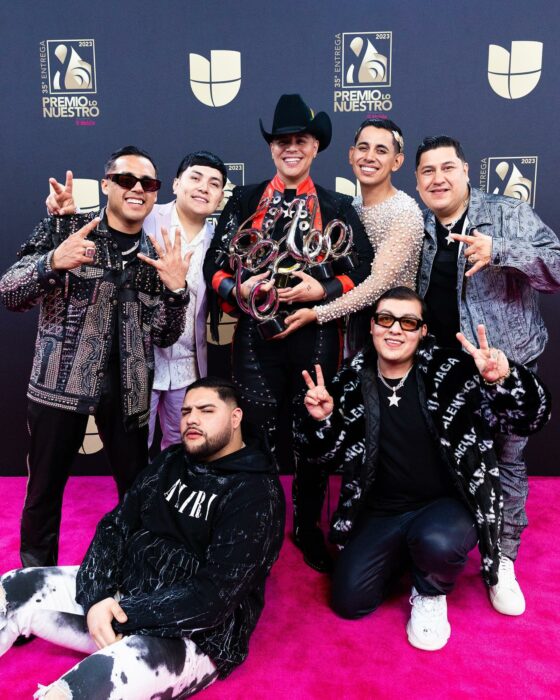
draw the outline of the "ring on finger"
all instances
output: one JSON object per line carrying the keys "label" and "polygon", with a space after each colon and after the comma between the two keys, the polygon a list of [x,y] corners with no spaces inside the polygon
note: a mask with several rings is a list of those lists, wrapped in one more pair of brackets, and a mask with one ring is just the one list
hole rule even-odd
{"label": "ring on finger", "polygon": [[86,247],[85,250],[84,255],[89,258],[94,258],[95,254],[95,247]]}
{"label": "ring on finger", "polygon": [[476,255],[475,254],[471,254],[468,258],[468,262],[472,264],[476,263],[477,261]]}

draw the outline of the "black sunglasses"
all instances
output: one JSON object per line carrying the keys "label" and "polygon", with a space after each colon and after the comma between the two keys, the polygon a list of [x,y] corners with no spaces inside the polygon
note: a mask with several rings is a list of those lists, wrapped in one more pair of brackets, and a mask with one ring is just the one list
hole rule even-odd
{"label": "black sunglasses", "polygon": [[145,176],[139,178],[130,173],[114,173],[112,174],[106,174],[106,178],[111,180],[124,189],[130,190],[134,188],[139,181],[143,189],[146,192],[153,192],[158,191],[161,187],[162,182],[158,179]]}
{"label": "black sunglasses", "polygon": [[424,323],[423,319],[408,316],[396,317],[387,312],[376,312],[373,314],[374,322],[378,325],[387,328],[391,328],[396,320],[403,331],[416,331],[421,328]]}

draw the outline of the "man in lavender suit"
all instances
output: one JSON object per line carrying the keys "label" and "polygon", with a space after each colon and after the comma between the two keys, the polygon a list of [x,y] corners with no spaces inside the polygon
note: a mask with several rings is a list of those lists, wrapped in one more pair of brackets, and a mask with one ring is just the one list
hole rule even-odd
{"label": "man in lavender suit", "polygon": [[207,309],[206,285],[202,273],[202,264],[213,235],[214,228],[206,219],[218,209],[227,179],[227,171],[223,162],[215,155],[205,150],[187,154],[180,163],[173,184],[173,190],[177,200],[163,205],[156,205],[144,223],[145,231],[159,242],[163,241],[162,230],[168,230],[173,239],[174,231],[180,230],[182,254],[193,252],[186,280],[190,296],[184,331],[179,340],[171,346],[155,352],[155,373],[151,399],[151,408],[149,430],[149,446],[153,441],[156,417],[158,413],[162,436],[161,449],[182,441],[179,428],[182,405],[186,387],[198,378],[207,375],[206,323]]}

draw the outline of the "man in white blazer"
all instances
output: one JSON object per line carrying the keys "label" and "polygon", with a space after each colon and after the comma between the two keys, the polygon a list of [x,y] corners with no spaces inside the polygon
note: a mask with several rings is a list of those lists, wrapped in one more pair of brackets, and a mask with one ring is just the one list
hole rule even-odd
{"label": "man in white blazer", "polygon": [[206,286],[202,271],[202,264],[213,235],[214,228],[206,219],[218,209],[227,179],[227,171],[223,162],[215,155],[206,151],[197,151],[184,157],[179,166],[173,183],[174,201],[161,205],[156,204],[144,223],[144,231],[155,238],[159,243],[163,242],[162,230],[167,230],[173,240],[176,230],[180,231],[182,254],[192,253],[186,280],[190,295],[184,331],[179,340],[169,348],[157,348],[155,354],[155,374],[152,392],[149,431],[149,446],[153,441],[156,418],[158,414],[162,435],[161,449],[181,442],[180,425],[181,410],[186,387],[198,378],[207,376],[207,358],[206,325],[207,307]]}

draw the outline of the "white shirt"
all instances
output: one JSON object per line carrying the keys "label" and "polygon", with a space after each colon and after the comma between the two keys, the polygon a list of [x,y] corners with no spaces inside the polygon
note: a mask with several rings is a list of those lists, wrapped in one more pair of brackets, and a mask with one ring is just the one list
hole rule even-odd
{"label": "white shirt", "polygon": [[175,204],[172,211],[169,235],[172,243],[174,239],[175,230],[179,229],[181,236],[181,255],[193,251],[187,274],[186,281],[190,297],[187,306],[184,331],[176,343],[166,348],[154,347],[155,371],[153,389],[161,391],[184,388],[199,377],[196,356],[195,331],[195,317],[197,293],[202,273],[203,257],[203,245],[206,223],[194,238],[189,243],[179,220]]}

